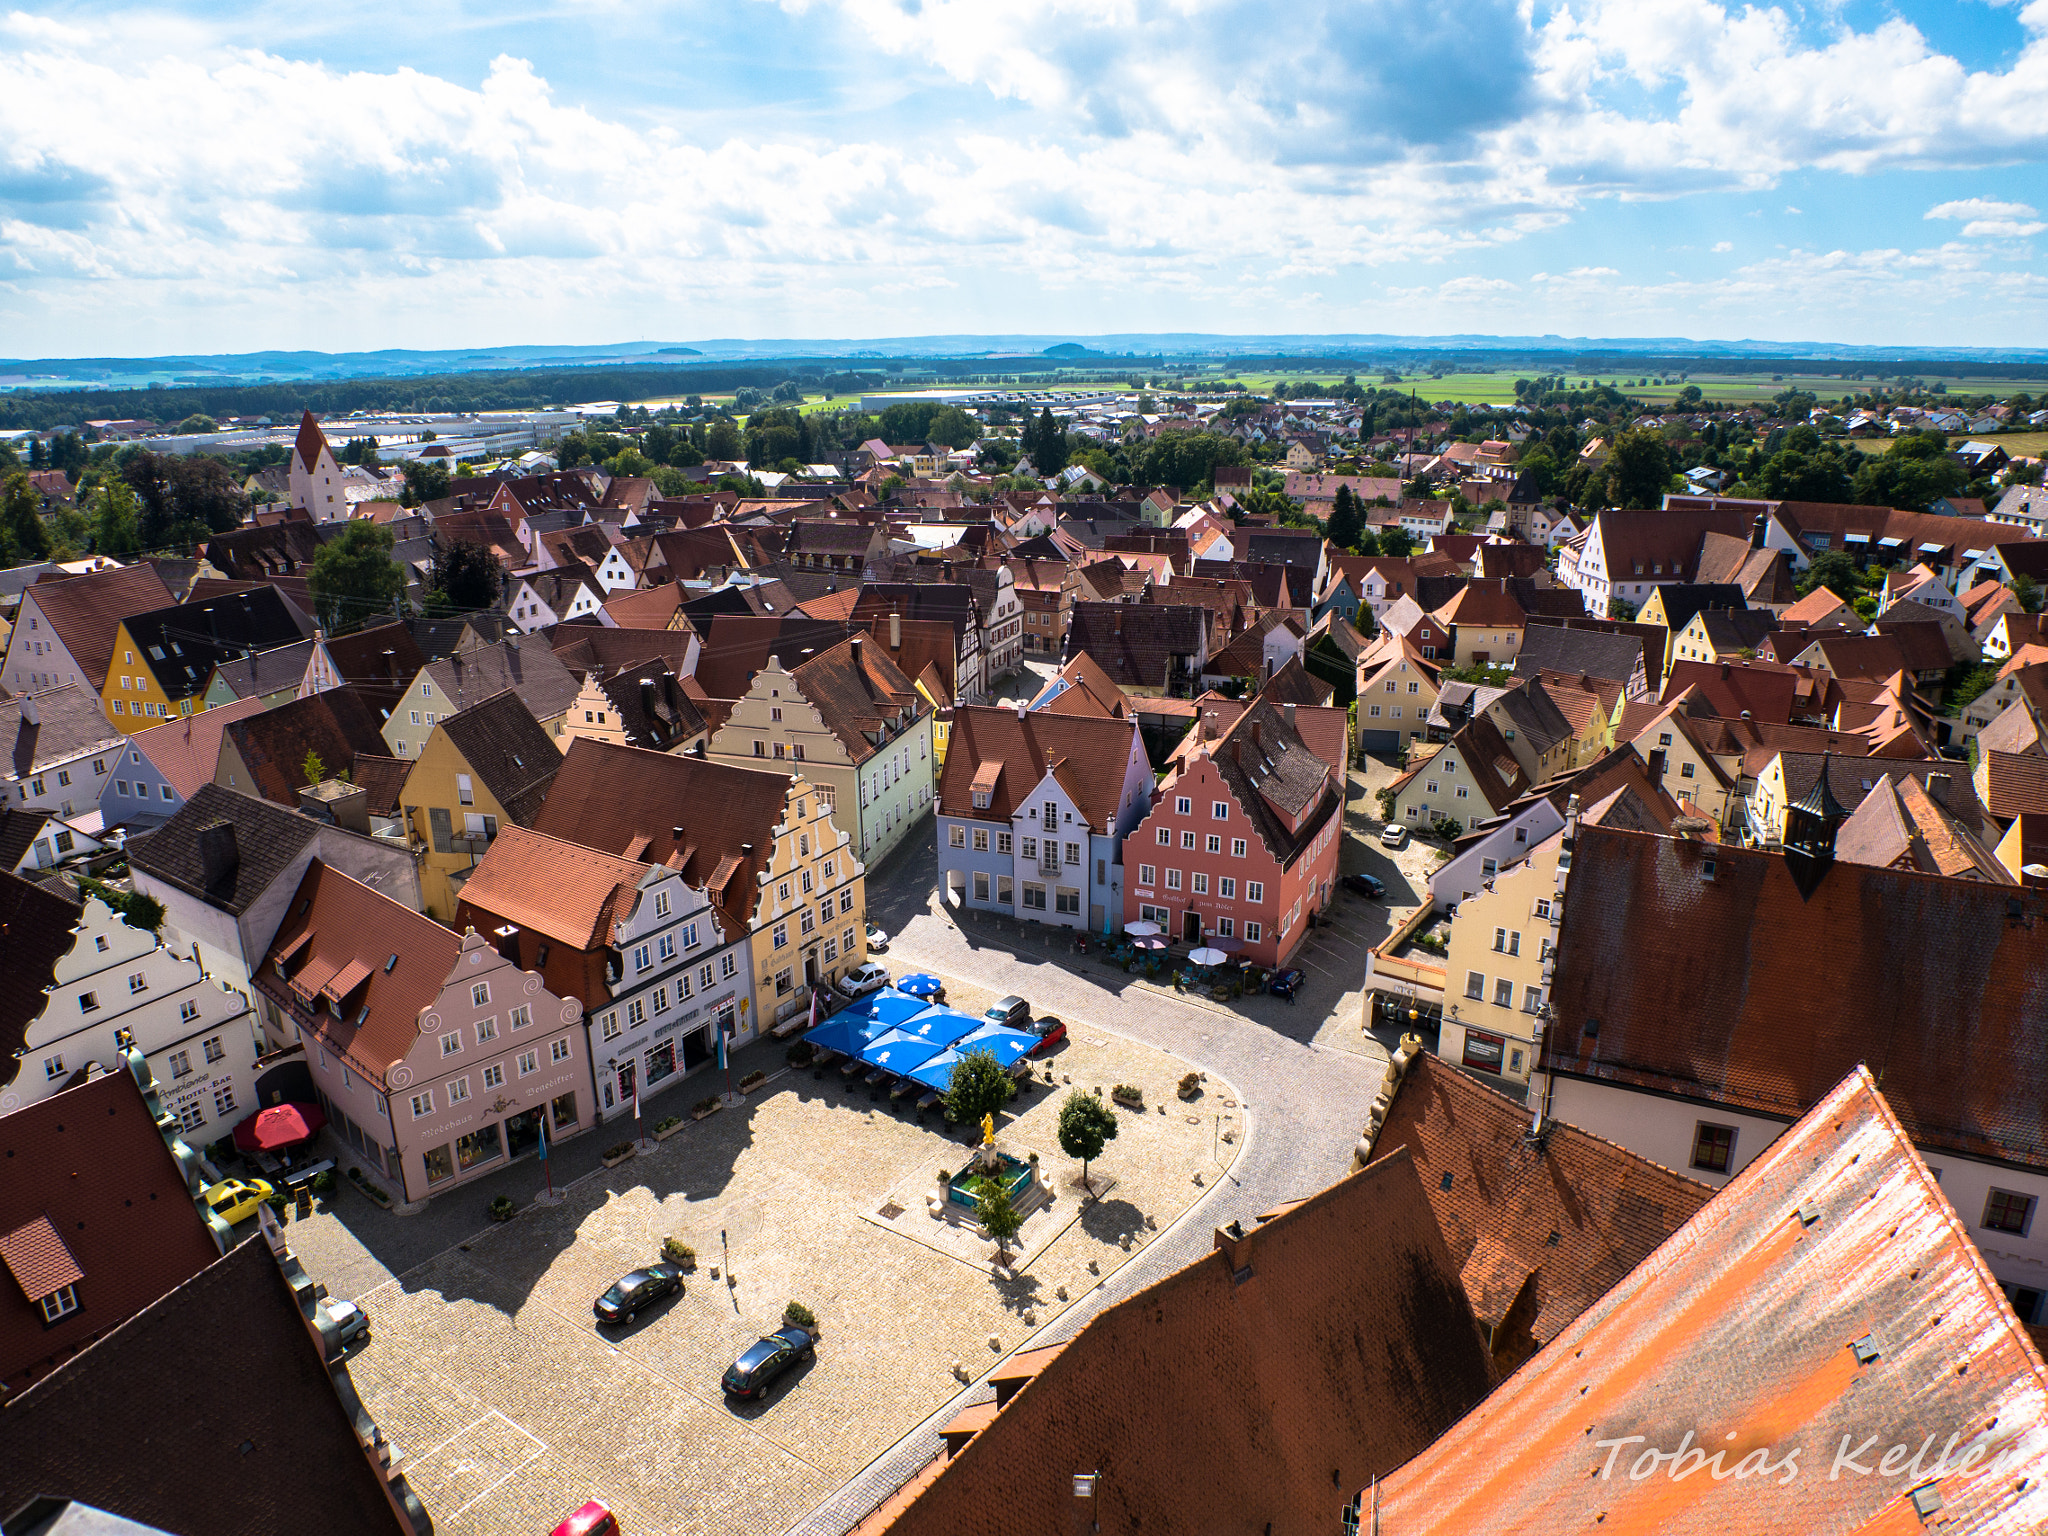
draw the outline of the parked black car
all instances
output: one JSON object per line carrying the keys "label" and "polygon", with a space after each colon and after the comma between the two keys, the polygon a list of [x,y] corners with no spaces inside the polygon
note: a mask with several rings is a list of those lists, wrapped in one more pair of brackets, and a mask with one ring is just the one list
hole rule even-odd
{"label": "parked black car", "polygon": [[1375,899],[1383,898],[1385,894],[1384,884],[1375,877],[1364,873],[1355,873],[1341,877],[1340,884],[1346,889],[1356,894]]}
{"label": "parked black car", "polygon": [[1303,983],[1306,974],[1300,969],[1294,967],[1277,971],[1269,981],[1268,990],[1272,995],[1284,998],[1292,1004],[1297,990]]}
{"label": "parked black car", "polygon": [[762,1338],[738,1357],[722,1376],[722,1388],[728,1395],[741,1398],[759,1398],[765,1396],[773,1382],[799,1362],[813,1357],[816,1342],[805,1328],[790,1326]]}
{"label": "parked black car", "polygon": [[631,1322],[638,1312],[673,1294],[680,1294],[684,1287],[683,1272],[678,1266],[668,1263],[655,1263],[624,1275],[593,1303],[593,1310],[600,1323]]}

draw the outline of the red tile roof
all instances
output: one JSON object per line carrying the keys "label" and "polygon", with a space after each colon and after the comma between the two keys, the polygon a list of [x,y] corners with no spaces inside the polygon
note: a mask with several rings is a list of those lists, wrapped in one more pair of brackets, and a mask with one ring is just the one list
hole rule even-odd
{"label": "red tile roof", "polygon": [[462,889],[462,905],[582,950],[593,950],[607,943],[613,925],[630,912],[645,865],[513,825],[502,829]]}
{"label": "red tile roof", "polygon": [[250,697],[194,715],[175,719],[134,734],[129,741],[168,780],[181,799],[189,800],[201,785],[212,781],[217,770],[221,737],[229,724],[263,713],[265,706],[260,698]]}
{"label": "red tile roof", "polygon": [[384,1086],[387,1072],[410,1052],[419,1037],[419,1014],[438,999],[460,956],[462,938],[447,928],[315,859],[297,887],[266,957],[253,978],[259,991],[290,1010],[293,990],[315,995],[354,965],[366,971],[340,1017],[330,1006],[320,1006],[313,1027],[323,1044],[359,1074]]}
{"label": "red tile roof", "polygon": [[38,1301],[65,1286],[74,1284],[85,1277],[69,1249],[46,1215],[38,1215],[13,1230],[0,1235],[0,1258],[27,1299]]}
{"label": "red tile roof", "polygon": [[1335,1532],[1353,1492],[1417,1453],[1484,1397],[1493,1377],[1486,1353],[1409,1156],[1398,1152],[1235,1235],[1220,1230],[1212,1253],[1092,1318],[884,1527],[898,1536],[1006,1536],[1074,1530],[1073,1471],[1101,1470],[1092,1518],[1104,1532]]}
{"label": "red tile roof", "polygon": [[[1891,1104],[1916,1143],[2039,1168],[2048,1166],[2048,1002],[2038,982],[2048,971],[2048,922],[2028,922],[2037,898],[1984,882],[1835,862],[1804,898],[1784,856],[1596,827],[1581,827],[1566,893],[1542,1066],[1558,1074],[1660,1092],[1789,1121],[1804,1113],[1860,1061],[1882,1076]],[[1701,878],[1705,858],[1717,862],[1712,882]]]}
{"label": "red tile roof", "polygon": [[579,736],[573,740],[533,827],[536,831],[633,860],[679,867],[687,883],[707,888],[722,912],[728,933],[750,931],[758,876],[774,848],[774,828],[782,821],[791,775],[627,747]]}
{"label": "red tile roof", "polygon": [[329,445],[319,424],[318,420],[310,410],[302,412],[302,420],[295,439],[295,452],[303,467],[309,472],[315,468],[321,451],[328,449]]}
{"label": "red tile roof", "polygon": [[[0,1383],[16,1390],[204,1269],[220,1254],[194,1203],[194,1190],[166,1144],[152,1111],[123,1060],[114,1058],[107,1073],[0,1117],[0,1233],[14,1283],[0,1283]],[[81,1308],[47,1327],[38,1302],[49,1291],[29,1291],[63,1271],[77,1271]],[[45,1228],[62,1238],[52,1249]]]}
{"label": "red tile roof", "polygon": [[[967,706],[956,709],[938,796],[939,814],[1007,822],[1044,778],[1050,764],[1062,768],[1062,781],[1077,800],[1076,810],[1091,827],[1102,828],[1116,817],[1135,730],[1134,719],[1021,711],[1014,707]],[[999,765],[1001,770],[986,808],[975,808],[972,791],[978,775]]]}
{"label": "red tile roof", "polygon": [[124,619],[170,605],[172,596],[154,567],[145,563],[35,583],[23,597],[34,601],[44,620],[63,643],[95,694],[103,693],[118,627]]}
{"label": "red tile roof", "polygon": [[1492,1331],[1495,1360],[1510,1370],[1600,1299],[1707,1202],[1714,1190],[1578,1128],[1556,1123],[1540,1142],[1530,1140],[1530,1110],[1426,1052],[1414,1057],[1403,1074],[1373,1150],[1380,1154],[1407,1147],[1482,1328]]}
{"label": "red tile roof", "polygon": [[[1959,1220],[1865,1069],[1856,1068],[1674,1235],[1430,1449],[1364,1493],[1362,1529],[1411,1536],[1547,1536],[1559,1532],[1821,1532],[1895,1536],[1935,1529],[1958,1536],[2016,1536],[2048,1529],[2048,1461],[2041,1433],[2048,1374]],[[1939,1517],[1916,1516],[1908,1491],[1931,1482]],[[1980,1442],[2000,1453],[1957,1471],[1963,1452]],[[1859,1474],[1834,1460],[1846,1442]],[[1635,1471],[1652,1449],[1668,1458]]]}

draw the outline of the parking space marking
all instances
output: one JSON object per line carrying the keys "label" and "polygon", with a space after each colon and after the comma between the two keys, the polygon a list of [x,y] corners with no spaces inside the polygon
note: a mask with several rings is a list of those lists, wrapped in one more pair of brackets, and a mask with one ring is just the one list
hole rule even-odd
{"label": "parking space marking", "polygon": [[[408,1469],[408,1477],[418,1477],[435,1457],[494,1421],[530,1443],[531,1449],[449,1513],[445,1518],[454,1519],[495,1491],[548,1451],[546,1443],[499,1410],[493,1408],[429,1451],[414,1459]],[[444,1471],[451,1482],[473,1472],[487,1472],[504,1465],[505,1457],[491,1457],[491,1446],[476,1447],[481,1461],[465,1457],[452,1462]]]}

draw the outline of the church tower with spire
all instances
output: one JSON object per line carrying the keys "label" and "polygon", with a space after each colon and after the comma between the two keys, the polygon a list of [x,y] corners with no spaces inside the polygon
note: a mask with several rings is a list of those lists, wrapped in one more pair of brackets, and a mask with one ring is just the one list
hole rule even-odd
{"label": "church tower with spire", "polygon": [[309,410],[303,414],[289,466],[290,501],[293,505],[306,511],[315,523],[347,520],[350,506],[343,489],[343,473],[316,418]]}

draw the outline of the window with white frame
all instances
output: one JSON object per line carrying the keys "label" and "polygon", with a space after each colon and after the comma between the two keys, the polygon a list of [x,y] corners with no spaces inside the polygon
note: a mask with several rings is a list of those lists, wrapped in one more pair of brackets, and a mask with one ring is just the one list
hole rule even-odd
{"label": "window with white frame", "polygon": [[1223,899],[1234,899],[1236,892],[1236,880],[1232,877],[1225,876],[1218,879],[1218,896]]}
{"label": "window with white frame", "polygon": [[441,1037],[441,1053],[444,1058],[460,1053],[463,1048],[463,1042],[459,1029],[451,1029]]}
{"label": "window with white frame", "polygon": [[485,1067],[482,1072],[482,1080],[484,1089],[492,1089],[501,1087],[504,1080],[502,1064],[494,1063]]}
{"label": "window with white frame", "polygon": [[1259,903],[1263,901],[1263,883],[1256,881],[1246,881],[1245,896],[1248,901],[1254,903]]}
{"label": "window with white frame", "polygon": [[469,1083],[466,1076],[450,1080],[445,1084],[446,1102],[452,1106],[466,1101],[469,1096]]}
{"label": "window with white frame", "polygon": [[531,1010],[529,1005],[521,1005],[509,1011],[508,1020],[509,1026],[514,1032],[531,1024]]}
{"label": "window with white frame", "polygon": [[480,1007],[488,1005],[490,998],[489,984],[484,982],[480,982],[472,985],[472,1006]]}
{"label": "window with white frame", "polygon": [[570,1041],[566,1038],[559,1038],[551,1043],[551,1060],[558,1063],[570,1060],[571,1050]]}

